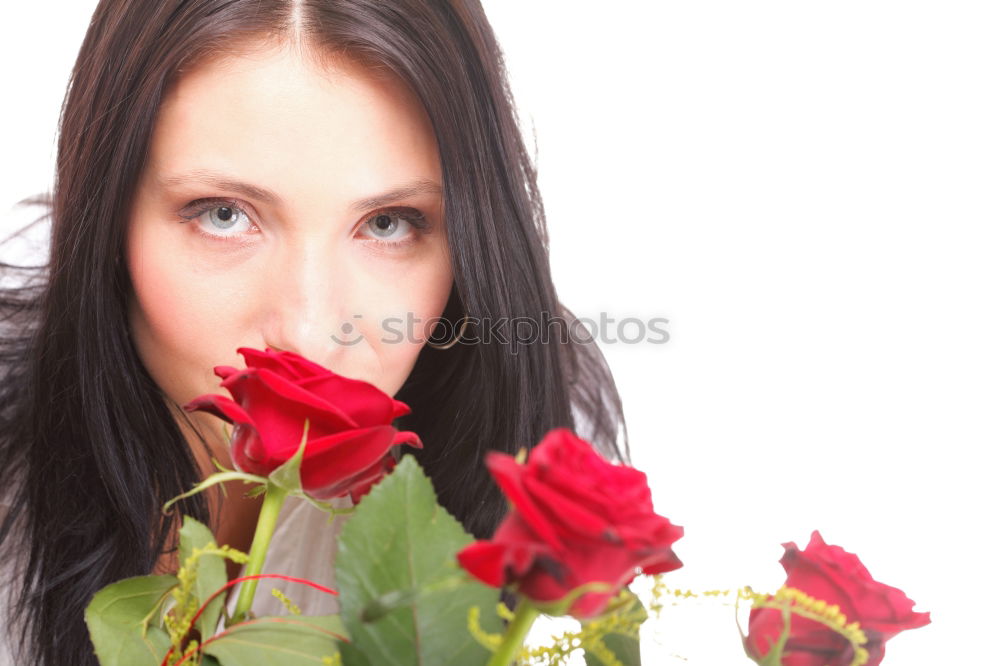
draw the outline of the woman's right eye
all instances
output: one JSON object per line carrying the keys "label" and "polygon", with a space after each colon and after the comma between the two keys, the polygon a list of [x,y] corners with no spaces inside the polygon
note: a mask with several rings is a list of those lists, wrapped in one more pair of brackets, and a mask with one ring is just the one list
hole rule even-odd
{"label": "woman's right eye", "polygon": [[199,232],[215,239],[223,240],[257,232],[259,231],[251,220],[247,212],[233,201],[201,201],[190,204],[181,211],[181,216],[186,220],[193,220],[197,222],[197,228]]}

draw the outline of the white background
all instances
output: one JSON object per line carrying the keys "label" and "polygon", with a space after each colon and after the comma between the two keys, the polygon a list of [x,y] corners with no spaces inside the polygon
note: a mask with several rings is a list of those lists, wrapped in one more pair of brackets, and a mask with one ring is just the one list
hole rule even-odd
{"label": "white background", "polygon": [[[902,588],[933,623],[890,640],[884,666],[998,663],[992,643],[997,613],[996,464],[1000,322],[997,309],[1000,152],[1000,14],[990,2],[720,2],[577,2],[490,0],[485,6],[505,52],[530,147],[537,134],[538,167],[551,230],[553,271],[562,300],[581,317],[666,317],[671,338],[667,345],[603,343],[624,400],[636,466],[650,474],[656,508],[687,531],[675,547],[686,566],[669,576],[674,587],[700,590],[750,585],[761,591],[776,589],[785,576],[777,561],[787,540],[804,547],[813,529],[859,556],[877,579]],[[0,22],[3,87],[0,205],[6,213],[17,199],[49,188],[57,116],[67,78],[94,2],[11,3]],[[736,664],[744,662],[729,606],[689,600],[668,612],[644,646],[645,663]]]}

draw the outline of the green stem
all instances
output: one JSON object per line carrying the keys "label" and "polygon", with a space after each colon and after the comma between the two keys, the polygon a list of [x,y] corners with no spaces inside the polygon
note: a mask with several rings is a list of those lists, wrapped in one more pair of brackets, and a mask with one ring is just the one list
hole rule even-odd
{"label": "green stem", "polygon": [[[262,570],[269,545],[273,536],[281,508],[288,492],[269,481],[260,512],[249,555],[249,558],[242,575],[246,576],[260,574]],[[257,584],[257,579],[241,582],[239,595],[233,616],[233,623],[244,621],[244,617],[251,607]]]}
{"label": "green stem", "polygon": [[507,629],[500,646],[490,659],[487,666],[509,666],[520,650],[531,626],[539,614],[538,610],[526,600],[521,600],[518,604],[513,618]]}
{"label": "green stem", "polygon": [[790,602],[786,601],[782,604],[781,610],[783,623],[783,630],[776,643],[772,645],[766,656],[759,662],[760,666],[781,666],[784,653],[785,646],[790,637],[791,625],[791,615]]}

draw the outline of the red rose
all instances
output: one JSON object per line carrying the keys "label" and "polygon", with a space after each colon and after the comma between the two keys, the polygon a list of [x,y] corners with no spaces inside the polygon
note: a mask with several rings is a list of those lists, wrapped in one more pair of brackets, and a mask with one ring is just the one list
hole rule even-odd
{"label": "red rose", "polygon": [[265,477],[293,456],[301,443],[305,419],[309,421],[307,442],[300,470],[303,489],[313,498],[324,499],[351,494],[355,502],[391,468],[389,448],[402,443],[421,449],[422,443],[416,433],[398,430],[391,425],[392,420],[411,412],[407,405],[392,398],[370,383],[341,376],[292,352],[242,348],[236,349],[245,359],[247,370],[218,365],[214,370],[234,399],[218,395],[201,395],[183,407],[189,411],[204,410],[235,425],[231,447],[233,462],[241,471]]}
{"label": "red rose", "polygon": [[577,599],[570,608],[570,614],[582,619],[601,614],[610,598],[634,579],[638,568],[649,574],[671,571],[683,565],[669,546],[683,535],[683,529],[654,512],[645,474],[633,468],[610,463],[597,454],[589,444],[564,427],[550,431],[528,457],[527,465],[520,465],[512,456],[490,451],[485,464],[513,506],[491,539],[474,542],[458,553],[459,563],[474,576],[494,587],[515,583],[519,593],[541,604],[560,600],[576,587],[593,582],[610,583],[614,589],[608,592],[588,592]]}
{"label": "red rose", "polygon": [[[784,586],[796,589],[816,599],[838,606],[848,623],[858,622],[868,639],[864,647],[870,654],[865,666],[876,666],[884,659],[884,642],[903,630],[921,627],[930,622],[929,613],[915,613],[912,609],[914,604],[901,590],[875,581],[856,555],[824,542],[818,531],[814,531],[805,551],[799,551],[794,543],[784,543],[785,552],[780,561],[788,575]],[[785,666],[848,666],[853,658],[853,652],[847,639],[820,623],[792,613],[790,634],[781,663]],[[778,640],[784,626],[780,610],[759,608],[751,610],[746,648],[759,659],[765,656],[770,644]]]}

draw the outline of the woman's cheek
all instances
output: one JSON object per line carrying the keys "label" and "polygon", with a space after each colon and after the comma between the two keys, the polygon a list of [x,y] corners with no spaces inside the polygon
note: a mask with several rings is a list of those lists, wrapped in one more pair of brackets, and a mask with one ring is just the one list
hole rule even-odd
{"label": "woman's cheek", "polygon": [[432,280],[414,280],[402,294],[397,291],[391,299],[387,295],[383,297],[382,307],[364,318],[364,337],[375,351],[383,378],[382,390],[393,396],[400,389],[413,368],[426,340],[435,329],[436,322],[443,312],[451,286],[450,274],[445,281],[435,274]]}
{"label": "woman's cheek", "polygon": [[238,360],[235,347],[242,300],[249,296],[204,275],[204,269],[189,265],[185,254],[171,251],[171,239],[147,233],[139,233],[130,239],[128,248],[129,268],[134,290],[130,304],[129,320],[131,332],[142,361],[159,385],[176,401],[186,401],[198,393],[214,389],[218,381],[212,371],[213,366]]}

